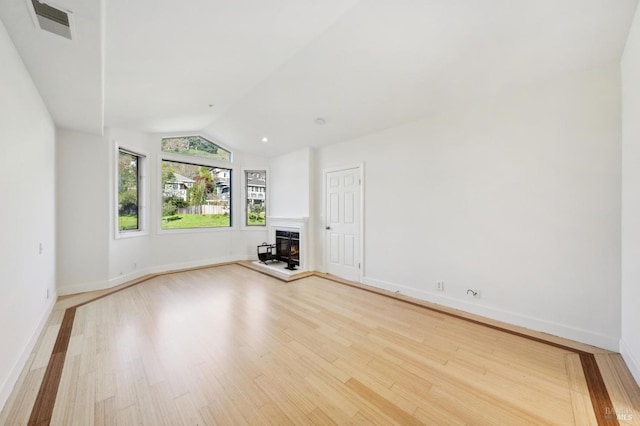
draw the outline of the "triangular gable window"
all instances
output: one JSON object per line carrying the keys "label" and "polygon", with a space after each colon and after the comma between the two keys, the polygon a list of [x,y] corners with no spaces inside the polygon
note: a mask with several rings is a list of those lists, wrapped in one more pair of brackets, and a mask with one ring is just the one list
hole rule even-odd
{"label": "triangular gable window", "polygon": [[213,159],[226,162],[231,162],[231,152],[200,136],[186,136],[182,137],[178,137],[162,138],[162,151],[169,153]]}

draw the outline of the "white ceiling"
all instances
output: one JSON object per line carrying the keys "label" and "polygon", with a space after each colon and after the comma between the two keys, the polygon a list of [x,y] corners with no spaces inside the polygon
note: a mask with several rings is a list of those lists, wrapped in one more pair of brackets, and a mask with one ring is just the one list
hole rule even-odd
{"label": "white ceiling", "polygon": [[[76,24],[73,42],[35,29],[24,0],[1,0],[0,15],[58,125],[99,134],[103,125],[152,132],[187,132],[203,130],[230,147],[269,156],[303,147],[335,143],[411,120],[485,96],[493,95],[562,73],[604,65],[620,59],[637,0],[254,0],[52,0],[48,3],[72,11]],[[313,122],[322,116],[327,122],[322,127]],[[260,142],[265,135],[270,139],[266,144]]]}
{"label": "white ceiling", "polygon": [[49,3],[73,12],[72,17],[76,36],[73,41],[37,28],[29,11],[27,0],[0,0],[0,18],[4,24],[32,77],[54,120],[58,126],[96,133],[100,133],[103,126],[103,64],[101,44],[101,17],[100,2],[96,0],[56,0]]}

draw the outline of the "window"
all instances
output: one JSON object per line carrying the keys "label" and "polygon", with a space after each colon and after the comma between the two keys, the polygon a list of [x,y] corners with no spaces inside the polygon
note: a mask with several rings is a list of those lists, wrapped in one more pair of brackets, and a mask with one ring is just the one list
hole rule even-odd
{"label": "window", "polygon": [[[166,229],[219,228],[232,227],[232,169],[224,165],[231,162],[231,152],[200,136],[164,137],[161,143],[161,149],[164,153],[161,165],[162,213],[161,228]],[[181,155],[190,157],[184,161],[180,160]]]}
{"label": "window", "polygon": [[181,137],[162,138],[162,151],[168,153],[195,156],[227,162],[231,162],[231,152],[222,148],[214,143],[200,136],[187,136]]}
{"label": "window", "polygon": [[246,226],[266,226],[266,171],[262,170],[262,171],[245,171],[246,197]]}
{"label": "window", "polygon": [[118,228],[119,232],[133,231],[141,229],[140,216],[140,182],[141,156],[120,149],[118,152]]}
{"label": "window", "polygon": [[161,172],[162,186],[162,229],[180,229],[228,227],[232,226],[231,215],[231,191],[232,173],[231,169],[204,165],[163,160]]}

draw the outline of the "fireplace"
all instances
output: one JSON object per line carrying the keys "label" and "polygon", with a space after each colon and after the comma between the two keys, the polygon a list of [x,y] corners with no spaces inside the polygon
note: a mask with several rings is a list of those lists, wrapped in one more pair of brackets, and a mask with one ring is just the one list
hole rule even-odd
{"label": "fireplace", "polygon": [[287,263],[286,269],[295,270],[300,264],[300,233],[298,232],[281,230],[276,230],[275,234],[276,242],[276,253],[278,260]]}
{"label": "fireplace", "polygon": [[268,244],[272,246],[273,255],[272,259],[276,259],[287,264],[284,268],[282,264],[274,263],[267,265],[262,265],[287,275],[308,271],[310,266],[309,249],[309,243],[307,238],[308,218],[296,218],[267,216],[268,232]]}

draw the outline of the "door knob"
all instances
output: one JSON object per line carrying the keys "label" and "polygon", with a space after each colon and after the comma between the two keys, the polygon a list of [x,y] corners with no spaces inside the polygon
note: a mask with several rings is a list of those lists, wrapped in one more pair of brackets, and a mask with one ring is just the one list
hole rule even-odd
{"label": "door knob", "polygon": [[332,228],[330,226],[326,226],[325,228],[326,230],[330,230]]}

